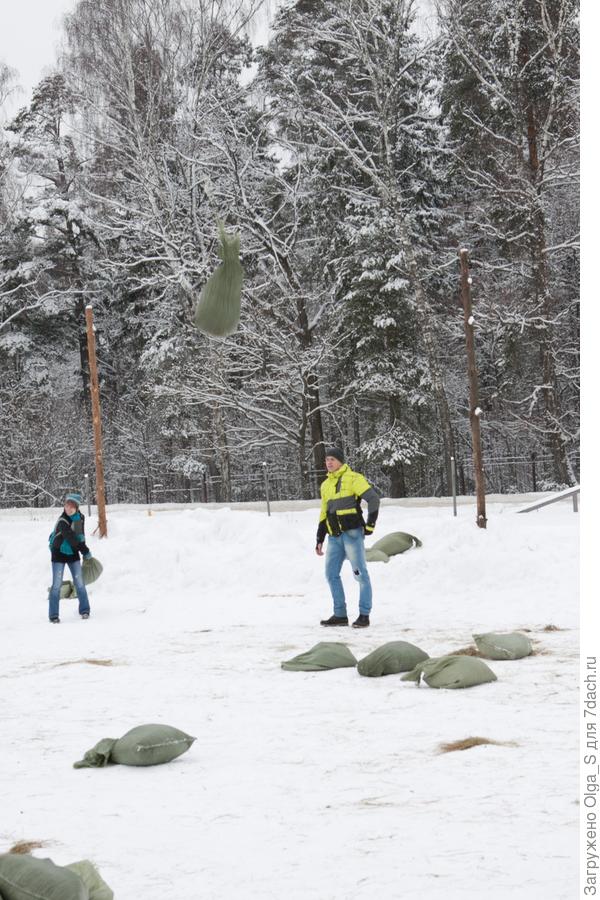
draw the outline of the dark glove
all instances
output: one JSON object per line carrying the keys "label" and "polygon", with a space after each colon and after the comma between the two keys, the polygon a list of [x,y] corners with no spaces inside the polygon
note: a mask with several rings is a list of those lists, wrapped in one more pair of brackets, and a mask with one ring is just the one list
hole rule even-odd
{"label": "dark glove", "polygon": [[83,554],[83,559],[86,560],[90,559],[92,558],[92,554],[91,551],[87,551],[87,552]]}
{"label": "dark glove", "polygon": [[327,528],[326,521],[324,520],[319,523],[316,536],[316,541],[317,545],[324,543],[327,533]]}
{"label": "dark glove", "polygon": [[373,534],[375,526],[368,523],[364,525],[364,532],[366,536],[369,535]]}

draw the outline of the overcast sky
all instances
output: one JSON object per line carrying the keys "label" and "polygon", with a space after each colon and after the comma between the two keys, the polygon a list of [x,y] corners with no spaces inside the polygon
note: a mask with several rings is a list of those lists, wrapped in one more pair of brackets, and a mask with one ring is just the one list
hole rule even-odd
{"label": "overcast sky", "polygon": [[13,99],[13,106],[18,108],[28,102],[31,90],[43,74],[45,68],[53,65],[60,36],[62,15],[76,7],[76,0],[0,0],[0,60],[18,72],[18,80],[24,91]]}

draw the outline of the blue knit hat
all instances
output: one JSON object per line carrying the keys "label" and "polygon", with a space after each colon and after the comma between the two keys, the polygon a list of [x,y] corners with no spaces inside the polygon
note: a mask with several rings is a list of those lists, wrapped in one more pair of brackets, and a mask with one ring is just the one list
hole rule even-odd
{"label": "blue knit hat", "polygon": [[70,502],[74,503],[75,505],[79,507],[82,501],[82,498],[80,493],[76,491],[71,491],[66,494],[65,503]]}

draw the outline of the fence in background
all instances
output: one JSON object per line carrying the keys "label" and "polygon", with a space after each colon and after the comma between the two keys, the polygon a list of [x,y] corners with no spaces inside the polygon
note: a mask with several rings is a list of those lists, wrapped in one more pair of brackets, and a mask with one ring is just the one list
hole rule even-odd
{"label": "fence in background", "polygon": [[[266,499],[267,487],[270,501],[304,499],[298,471],[259,465],[244,474],[230,477],[230,492],[224,486],[221,478],[207,473],[194,480],[173,472],[157,471],[146,474],[106,471],[106,499],[109,504],[138,504],[240,502],[262,501]],[[553,484],[544,474],[551,469],[550,457],[533,454],[529,456],[516,456],[488,459],[485,465],[486,493],[505,494],[557,490],[566,486]],[[85,496],[88,480],[93,493],[93,472],[87,480],[83,472],[44,480],[43,485],[0,476],[0,508],[25,507],[49,507],[59,505],[67,489],[79,488]],[[452,488],[446,481],[445,466],[418,466],[406,468],[407,496],[424,497],[451,496]],[[468,460],[456,460],[456,488],[459,495],[474,494],[474,480],[472,466]],[[358,466],[383,496],[390,496],[390,483],[385,474]],[[310,486],[303,494],[317,498],[319,483],[325,472],[309,470],[305,476],[305,483]],[[578,458],[574,462],[578,475]]]}

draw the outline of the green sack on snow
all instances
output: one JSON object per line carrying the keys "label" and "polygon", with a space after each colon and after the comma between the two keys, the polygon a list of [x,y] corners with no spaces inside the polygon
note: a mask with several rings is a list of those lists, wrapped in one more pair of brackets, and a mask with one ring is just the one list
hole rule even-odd
{"label": "green sack on snow", "polygon": [[489,659],[498,660],[514,660],[526,657],[531,654],[533,649],[530,640],[524,635],[517,632],[501,634],[497,633],[473,634],[477,648],[482,655]]}
{"label": "green sack on snow", "polygon": [[167,763],[186,752],[197,739],[173,727],[160,724],[149,724],[135,727],[119,739],[102,739],[90,750],[85,753],[83,760],[74,763],[75,768],[97,768],[112,764],[119,764],[133,766],[149,766]]}
{"label": "green sack on snow", "polygon": [[361,675],[369,677],[377,677],[411,671],[421,662],[429,658],[427,653],[409,642],[401,641],[393,641],[385,644],[373,651],[358,662],[358,671]]}
{"label": "green sack on snow", "polygon": [[374,548],[370,548],[365,550],[366,562],[381,562],[388,563],[390,558],[387,554],[380,550]]}
{"label": "green sack on snow", "polygon": [[63,867],[57,866],[49,859],[38,859],[26,854],[9,854],[0,854],[0,889],[4,900],[90,900],[89,891],[79,875]]}
{"label": "green sack on snow", "polygon": [[92,748],[85,753],[83,759],[74,763],[74,768],[98,768],[107,766],[112,761],[111,756],[112,750],[118,739],[102,739]]}
{"label": "green sack on snow", "polygon": [[149,724],[135,727],[117,741],[112,751],[112,762],[119,764],[137,766],[148,766],[161,764],[169,762],[186,752],[192,745],[196,739],[180,730],[167,725],[157,724]]}
{"label": "green sack on snow", "polygon": [[416,537],[410,534],[402,532],[394,532],[385,536],[379,540],[370,548],[366,550],[366,556],[367,562],[383,561],[385,562],[389,561],[373,554],[377,553],[382,553],[387,557],[393,556],[404,552],[414,546],[417,547],[422,547],[422,541]]}
{"label": "green sack on snow", "polygon": [[228,236],[225,232],[223,223],[219,222],[218,227],[221,244],[219,253],[223,261],[211,276],[203,288],[195,311],[194,322],[199,331],[214,337],[224,337],[231,334],[236,330],[240,317],[241,295],[243,271],[239,258],[240,238],[239,234]]}
{"label": "green sack on snow", "polygon": [[[85,585],[89,585],[97,580],[103,572],[103,567],[99,560],[93,557],[82,561],[82,576]],[[60,599],[68,599],[77,598],[77,593],[74,585],[70,580],[62,581],[60,592]],[[52,587],[48,587],[48,593],[49,595]]]}
{"label": "green sack on snow", "polygon": [[345,644],[333,642],[319,642],[308,651],[280,664],[282,668],[289,671],[322,671],[345,667],[353,667],[357,665],[357,660]]}
{"label": "green sack on snow", "polygon": [[82,572],[84,584],[88,585],[94,582],[99,578],[103,571],[103,567],[99,560],[93,557],[91,557],[82,561]]}
{"label": "green sack on snow", "polygon": [[470,687],[490,682],[496,681],[497,677],[484,661],[479,658],[465,655],[450,655],[439,658],[429,659],[419,664],[410,672],[402,676],[402,681],[413,681],[420,685],[422,676],[429,687],[434,688],[454,689]]}
{"label": "green sack on snow", "polygon": [[89,900],[114,900],[114,893],[104,881],[95,866],[89,860],[82,860],[66,865],[65,868],[76,873],[81,879],[88,890],[89,894]]}
{"label": "green sack on snow", "polygon": [[[76,591],[74,585],[70,580],[66,580],[61,583],[60,594],[59,593],[60,599],[69,599],[77,596]],[[48,596],[50,593],[52,588],[50,586],[48,589]]]}

